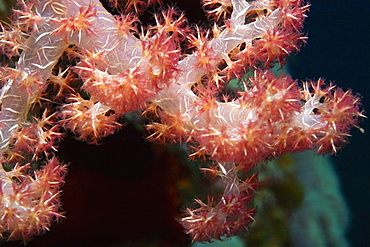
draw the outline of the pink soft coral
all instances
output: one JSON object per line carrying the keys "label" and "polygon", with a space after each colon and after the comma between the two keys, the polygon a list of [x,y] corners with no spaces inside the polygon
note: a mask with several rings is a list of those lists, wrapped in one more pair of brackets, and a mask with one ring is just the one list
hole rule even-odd
{"label": "pink soft coral", "polygon": [[[233,235],[253,221],[254,209],[249,208],[249,202],[257,186],[256,175],[242,179],[237,175],[250,170],[259,162],[276,157],[287,152],[317,149],[319,153],[334,153],[345,143],[351,128],[358,125],[358,119],[362,116],[359,98],[349,91],[345,91],[321,80],[300,84],[287,76],[276,77],[270,70],[276,63],[283,64],[290,53],[299,49],[306,39],[301,30],[308,7],[303,0],[222,0],[202,1],[207,13],[218,22],[211,30],[190,27],[183,14],[170,7],[155,16],[155,25],[148,27],[139,24],[138,17],[130,13],[114,17],[96,0],[57,0],[52,1],[32,0],[26,2],[20,1],[22,10],[17,11],[12,26],[2,25],[0,48],[9,59],[19,59],[14,68],[2,70],[4,84],[0,96],[2,107],[0,115],[0,146],[3,164],[0,168],[0,229],[4,237],[27,239],[46,230],[54,219],[59,217],[59,189],[63,182],[66,167],[55,159],[56,143],[62,138],[58,131],[63,128],[77,134],[78,138],[96,144],[101,138],[113,133],[122,125],[116,122],[123,114],[138,110],[155,117],[147,127],[150,133],[149,139],[165,143],[188,142],[194,147],[191,157],[207,157],[215,163],[203,171],[220,178],[224,185],[224,193],[218,200],[211,198],[206,202],[197,199],[198,209],[186,209],[186,215],[181,221],[194,241],[207,241]],[[131,10],[141,11],[141,7],[161,1],[129,1],[122,4],[118,1],[108,1],[115,8],[125,5]],[[229,84],[232,79],[238,80],[238,91],[228,96]],[[40,114],[40,106],[47,109],[48,116]],[[34,161],[41,165],[35,168]]]}

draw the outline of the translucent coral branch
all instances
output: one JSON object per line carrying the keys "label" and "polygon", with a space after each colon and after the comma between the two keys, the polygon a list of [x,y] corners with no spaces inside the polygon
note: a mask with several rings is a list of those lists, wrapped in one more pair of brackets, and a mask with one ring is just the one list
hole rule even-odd
{"label": "translucent coral branch", "polygon": [[[34,1],[34,10],[39,16],[40,21],[23,46],[25,47],[16,66],[17,73],[2,87],[0,94],[0,98],[2,105],[2,109],[0,117],[1,128],[0,129],[0,150],[2,151],[7,147],[10,136],[13,131],[26,124],[26,116],[30,107],[45,88],[47,80],[50,76],[53,68],[68,45],[73,44],[90,51],[99,52],[104,52],[104,60],[109,61],[109,71],[113,73],[124,70],[136,63],[140,60],[141,48],[139,40],[129,33],[123,36],[117,31],[116,21],[112,15],[105,10],[99,1],[91,1],[87,0],[81,1],[61,0],[59,1]],[[82,19],[86,21],[81,24]],[[88,31],[93,29],[93,33]],[[99,18],[96,17],[98,12]],[[85,16],[88,20],[83,19]]]}
{"label": "translucent coral branch", "polygon": [[0,94],[0,98],[2,105],[2,109],[0,117],[1,128],[0,129],[0,150],[2,151],[7,147],[10,134],[20,126],[24,125],[26,121],[26,115],[31,105],[45,88],[45,81],[50,75],[52,69],[65,48],[68,44],[59,37],[51,37],[50,32],[56,27],[48,20],[56,15],[51,6],[45,6],[39,13],[43,20],[42,24],[34,31],[26,41],[24,45],[25,48],[22,53],[16,67],[18,72],[13,76],[13,79],[8,80],[1,90]]}
{"label": "translucent coral branch", "polygon": [[181,221],[182,224],[187,231],[192,237],[193,241],[210,241],[213,239],[221,239],[224,237],[229,237],[234,235],[240,231],[240,229],[248,225],[255,220],[253,218],[255,210],[250,208],[250,200],[257,186],[256,180],[257,176],[253,176],[244,181],[240,180],[237,175],[237,170],[235,164],[231,163],[218,163],[216,168],[217,174],[221,179],[223,184],[224,190],[223,194],[218,202],[212,198],[208,198],[208,202],[204,202],[198,199],[195,200],[198,206],[196,209],[186,209],[186,216]]}

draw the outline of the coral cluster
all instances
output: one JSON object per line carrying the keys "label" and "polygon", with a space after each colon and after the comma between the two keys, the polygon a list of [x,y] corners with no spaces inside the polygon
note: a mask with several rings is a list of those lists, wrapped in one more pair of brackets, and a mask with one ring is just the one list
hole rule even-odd
{"label": "coral cluster", "polygon": [[[188,209],[181,222],[194,241],[207,241],[233,235],[253,221],[254,210],[248,206],[257,186],[257,175],[247,176],[242,175],[260,162],[288,152],[297,152],[309,149],[317,149],[318,153],[335,153],[346,141],[350,130],[362,116],[358,97],[322,80],[300,83],[285,75],[278,77],[270,70],[277,63],[283,65],[288,55],[298,50],[307,38],[301,33],[308,6],[303,0],[202,0],[207,16],[215,22],[212,29],[197,27],[188,23],[184,14],[172,7],[165,7],[162,1],[148,0],[109,1],[111,8],[120,10],[120,16],[109,13],[98,0],[19,0],[19,9],[14,11],[11,24],[2,23],[0,46],[2,53],[1,83],[0,144],[2,165],[0,169],[0,229],[3,238],[11,240],[21,238],[25,240],[48,229],[52,221],[59,218],[59,188],[63,184],[66,167],[58,162],[56,156],[57,145],[67,131],[73,132],[78,139],[95,144],[102,138],[115,132],[121,125],[120,116],[135,111],[140,111],[151,121],[147,126],[149,140],[165,143],[190,143],[192,150],[190,158],[205,158],[213,161],[211,166],[202,171],[223,181],[224,194],[216,199],[211,198],[206,202],[196,199],[197,209]],[[145,7],[154,4],[162,6],[154,16],[152,25],[140,24],[140,15]],[[229,82],[237,79],[237,87],[231,87]]]}

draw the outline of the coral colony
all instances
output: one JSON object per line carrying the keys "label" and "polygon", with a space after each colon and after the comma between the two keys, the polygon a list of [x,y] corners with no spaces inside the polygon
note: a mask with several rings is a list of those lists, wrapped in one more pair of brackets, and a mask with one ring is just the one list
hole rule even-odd
{"label": "coral colony", "polygon": [[[254,221],[255,210],[249,204],[257,186],[257,175],[244,175],[258,163],[286,153],[315,149],[320,154],[337,152],[346,141],[352,127],[358,127],[358,121],[362,116],[359,97],[321,80],[300,83],[285,75],[278,77],[270,70],[276,64],[283,64],[290,53],[297,51],[307,38],[300,32],[309,6],[302,0],[203,0],[202,4],[207,15],[214,23],[213,28],[205,29],[188,23],[183,13],[159,0],[109,0],[112,9],[118,10],[119,15],[110,14],[98,0],[18,0],[18,9],[14,10],[11,24],[1,23],[1,46],[2,52],[0,134],[1,159],[0,174],[0,229],[2,238],[9,240],[21,239],[26,240],[49,229],[52,222],[60,218],[60,190],[66,174],[66,166],[56,158],[57,145],[67,131],[74,133],[78,139],[95,144],[102,138],[116,132],[121,126],[122,114],[138,111],[149,119],[147,126],[149,140],[165,143],[190,143],[189,158],[205,158],[213,162],[203,171],[213,177],[218,177],[223,183],[224,193],[219,199],[195,200],[195,207],[187,209],[183,218],[179,220],[193,241],[208,241],[234,235]],[[146,7],[154,4],[159,8],[153,19],[156,24],[140,24],[139,16]],[[238,82],[231,88],[229,81]]]}

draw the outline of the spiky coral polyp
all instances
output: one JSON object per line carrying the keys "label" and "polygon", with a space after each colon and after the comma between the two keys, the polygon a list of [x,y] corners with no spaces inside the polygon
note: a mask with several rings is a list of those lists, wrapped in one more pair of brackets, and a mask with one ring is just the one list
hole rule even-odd
{"label": "spiky coral polyp", "polygon": [[[2,229],[2,237],[9,240],[22,239],[26,240],[33,235],[42,233],[49,229],[52,222],[63,216],[59,212],[60,204],[59,200],[60,194],[59,190],[64,181],[64,177],[66,173],[66,167],[60,164],[56,158],[52,158],[39,170],[28,175],[31,165],[19,167],[19,166],[14,167],[12,171],[7,173],[1,168],[1,188],[0,197],[2,201],[0,217]],[[17,183],[12,183],[15,179]]]}

